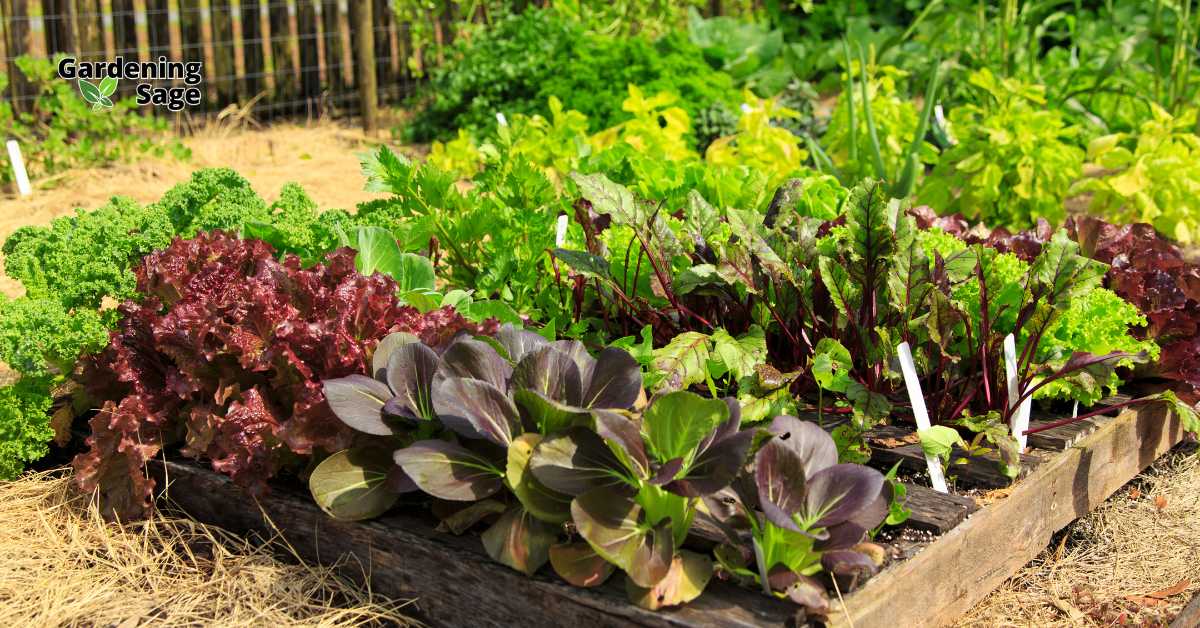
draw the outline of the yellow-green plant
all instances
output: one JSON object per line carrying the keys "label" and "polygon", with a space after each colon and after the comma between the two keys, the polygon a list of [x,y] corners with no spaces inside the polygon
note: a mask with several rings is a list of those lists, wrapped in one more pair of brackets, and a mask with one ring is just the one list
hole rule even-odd
{"label": "yellow-green plant", "polygon": [[[934,163],[938,149],[917,135],[924,129],[923,118],[927,119],[912,101],[901,94],[899,86],[908,77],[908,72],[889,65],[874,66],[860,61],[851,63],[846,52],[847,60],[850,66],[846,80],[846,88],[839,97],[821,145],[846,182],[854,182],[868,176],[880,177],[887,173],[903,173],[912,153],[920,163]],[[858,87],[858,80],[866,81],[865,89]],[[914,146],[914,138],[919,142]]]}
{"label": "yellow-green plant", "polygon": [[958,106],[950,114],[950,127],[959,142],[944,153],[918,192],[919,201],[945,212],[961,212],[969,218],[984,221],[990,225],[1029,228],[1041,217],[1057,224],[1066,216],[1063,202],[1072,184],[1081,174],[1084,151],[1075,144],[1079,129],[1068,124],[1062,111],[1046,107],[1044,86],[1025,83],[1017,79],[998,78],[987,68],[970,73],[969,83],[976,91],[980,102]]}
{"label": "yellow-green plant", "polygon": [[436,141],[432,143],[430,152],[427,158],[429,163],[443,171],[451,173],[462,179],[470,179],[482,169],[484,158],[479,146],[473,136],[466,129],[459,129],[456,138],[446,143]]}
{"label": "yellow-green plant", "polygon": [[744,95],[745,101],[742,114],[737,123],[737,134],[716,139],[706,151],[706,160],[713,165],[746,166],[757,169],[767,175],[770,187],[776,187],[785,180],[804,170],[803,162],[808,158],[808,152],[800,147],[799,139],[787,129],[772,125],[772,120],[800,118],[799,112],[783,106],[774,98],[760,99],[747,89]]}
{"label": "yellow-green plant", "polygon": [[1106,170],[1108,175],[1080,180],[1071,189],[1072,194],[1090,192],[1092,196],[1090,211],[1117,222],[1149,222],[1160,232],[1184,244],[1200,243],[1200,137],[1191,131],[1196,125],[1197,110],[1191,109],[1176,118],[1155,103],[1152,107],[1152,118],[1143,122],[1138,134],[1121,133],[1102,136],[1089,143],[1088,161]]}
{"label": "yellow-green plant", "polygon": [[622,140],[639,152],[650,157],[678,161],[696,157],[688,142],[691,132],[690,120],[686,111],[675,104],[677,97],[669,92],[661,92],[648,99],[636,85],[630,84],[628,88],[629,95],[622,104],[623,110],[631,114],[631,119],[597,133],[590,140],[595,150],[604,150]]}

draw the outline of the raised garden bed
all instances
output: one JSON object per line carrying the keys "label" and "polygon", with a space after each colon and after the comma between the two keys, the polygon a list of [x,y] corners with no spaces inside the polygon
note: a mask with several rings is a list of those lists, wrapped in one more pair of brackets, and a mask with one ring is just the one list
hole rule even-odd
{"label": "raised garden bed", "polygon": [[[651,612],[630,604],[616,581],[595,589],[574,588],[545,573],[530,579],[489,559],[475,535],[456,536],[436,530],[434,518],[418,506],[367,522],[338,522],[323,514],[307,494],[283,482],[256,504],[226,478],[196,464],[154,461],[151,469],[168,500],[199,520],[237,532],[280,533],[304,559],[339,565],[349,577],[368,579],[374,592],[414,601],[413,612],[434,625],[707,626],[745,626],[787,623],[797,607],[726,582],[714,581],[700,598],[680,608]],[[890,534],[891,565],[836,604],[828,619],[833,626],[945,625],[952,622],[1042,550],[1055,532],[1098,505],[1184,437],[1178,418],[1149,406],[1038,433],[1023,463],[1029,470],[1010,489],[984,494],[982,501],[960,494],[943,495],[918,484],[908,484],[909,521]],[[991,460],[977,459],[955,469],[961,485],[976,493],[991,486]],[[920,458],[910,445],[891,448],[875,446],[876,463]],[[893,428],[883,428],[875,442],[886,440]]]}

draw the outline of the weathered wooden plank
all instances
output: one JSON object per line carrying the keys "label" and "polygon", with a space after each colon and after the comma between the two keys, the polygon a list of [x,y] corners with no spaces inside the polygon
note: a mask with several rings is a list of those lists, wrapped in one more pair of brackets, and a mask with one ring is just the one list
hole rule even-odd
{"label": "weathered wooden plank", "polygon": [[496,563],[484,553],[478,535],[455,536],[435,531],[430,518],[403,512],[367,522],[335,522],[318,509],[309,496],[280,485],[257,505],[226,477],[194,465],[155,460],[149,467],[168,499],[197,520],[217,525],[238,534],[255,533],[272,536],[278,531],[304,560],[341,565],[344,576],[359,579],[370,573],[372,591],[397,599],[416,599],[411,610],[433,625],[486,627],[531,626],[570,626],[574,628],[641,626],[658,628],[783,625],[795,612],[794,605],[715,579],[701,598],[683,607],[653,613],[628,604],[620,576],[595,589],[574,588],[547,574],[530,578]]}
{"label": "weathered wooden plank", "polygon": [[1196,594],[1191,601],[1172,622],[1169,628],[1195,628],[1200,626],[1200,594]]}
{"label": "weathered wooden plank", "polygon": [[[956,447],[953,459],[966,457],[967,463],[951,465],[947,472],[947,477],[956,476],[959,483],[969,487],[986,488],[997,488],[1010,485],[1013,481],[1002,473],[998,464],[999,458],[995,452],[982,456],[967,457],[962,450]],[[923,451],[919,443],[911,443],[895,447],[872,446],[872,457],[870,463],[874,466],[887,469],[899,462],[902,469],[913,472],[924,472],[927,468]],[[899,440],[911,435],[912,429],[895,426],[882,425],[872,429],[867,434],[868,442],[876,442],[889,439]],[[1041,455],[1027,453],[1021,456],[1021,476],[1026,475],[1042,461]]]}
{"label": "weathered wooden plank", "polygon": [[[1052,451],[1063,451],[1074,445],[1093,432],[1111,417],[1092,417],[1078,422],[1056,427],[1040,432],[1028,435],[1028,443],[1030,447]],[[1048,419],[1043,420],[1030,420],[1030,429],[1035,429],[1052,421]]]}
{"label": "weathered wooden plank", "polygon": [[979,509],[977,502],[969,497],[951,494],[944,494],[924,486],[905,483],[906,490],[905,507],[911,511],[909,519],[905,522],[905,526],[941,534],[948,532],[960,523],[968,516]]}
{"label": "weathered wooden plank", "polygon": [[919,554],[884,571],[849,596],[830,613],[832,626],[864,628],[893,628],[897,626],[937,626],[950,623],[1002,583],[1047,546],[1053,534],[1078,517],[1087,513],[1181,440],[1184,434],[1179,420],[1159,407],[1125,411],[1065,452],[1052,457],[1015,486],[1008,498],[995,502],[946,534]]}

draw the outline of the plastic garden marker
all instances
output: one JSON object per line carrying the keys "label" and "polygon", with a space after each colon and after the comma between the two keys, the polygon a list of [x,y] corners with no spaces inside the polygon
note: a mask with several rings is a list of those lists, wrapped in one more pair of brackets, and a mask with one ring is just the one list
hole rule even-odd
{"label": "plastic garden marker", "polygon": [[566,233],[568,228],[568,217],[565,213],[557,217],[555,246],[561,248],[565,240]]}
{"label": "plastic garden marker", "polygon": [[[931,425],[920,386],[910,348],[907,342],[903,342],[897,347],[903,376],[912,407],[914,416],[919,430],[928,429]],[[937,457],[926,453],[925,455],[932,487],[939,492],[947,493],[948,489],[941,464]]]}
{"label": "plastic garden marker", "polygon": [[9,140],[7,143],[7,150],[13,170],[19,193],[22,196],[30,196],[32,192],[30,183],[17,140]]}
{"label": "plastic garden marker", "polygon": [[[1005,337],[1003,345],[1008,394],[1008,404],[1010,409],[1016,405],[1018,399],[1022,393],[1019,389],[1015,340],[1012,333]],[[1028,428],[1031,398],[1026,398],[1021,404],[1019,409],[1010,416],[1010,427],[1013,435],[1019,444],[1019,448],[1022,452],[1027,447],[1027,436],[1025,432]]]}

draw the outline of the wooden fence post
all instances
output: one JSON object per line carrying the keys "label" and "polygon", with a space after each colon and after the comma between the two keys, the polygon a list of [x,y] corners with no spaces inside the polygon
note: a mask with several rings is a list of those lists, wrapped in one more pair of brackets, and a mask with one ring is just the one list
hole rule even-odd
{"label": "wooden fence post", "polygon": [[[200,14],[200,27],[203,51],[203,61],[206,74],[209,78],[206,82],[207,93],[209,101],[214,104],[218,102],[218,92],[215,80],[217,73],[215,61],[213,28],[210,0],[199,0]],[[104,0],[108,2],[112,0]]]}
{"label": "wooden fence post", "polygon": [[244,49],[242,21],[241,0],[229,0],[231,27],[231,36],[233,47],[235,78],[233,94],[250,96],[243,91],[247,88],[245,79],[246,69]]}
{"label": "wooden fence post", "polygon": [[101,19],[102,25],[106,59],[110,60],[114,59],[116,52],[114,26],[112,7],[112,0],[100,0]]}
{"label": "wooden fence post", "polygon": [[[348,86],[354,84],[353,51],[349,24],[350,20],[348,4],[348,0],[337,0],[338,21],[340,40],[342,74],[344,84]],[[360,5],[365,0],[360,0]]]}
{"label": "wooden fence post", "polygon": [[270,10],[270,0],[259,0],[259,16],[261,47],[263,58],[263,73],[264,85],[269,92],[274,92],[275,84],[273,50],[273,45],[271,35]]}
{"label": "wooden fence post", "polygon": [[318,72],[321,89],[327,85],[327,73],[325,55],[325,44],[322,0],[312,0],[315,17],[316,48],[318,59]]}
{"label": "wooden fence post", "polygon": [[287,0],[286,5],[288,28],[288,44],[292,65],[292,73],[299,81],[302,71],[302,67],[299,45],[299,33],[296,0]]}
{"label": "wooden fence post", "polygon": [[133,7],[135,27],[135,35],[139,61],[145,63],[150,61],[150,49],[148,27],[146,0],[133,0]]}
{"label": "wooden fence post", "polygon": [[384,9],[387,14],[388,34],[390,54],[390,62],[393,80],[397,79],[400,75],[402,71],[402,62],[398,31],[397,17],[389,2],[383,2]]}
{"label": "wooden fence post", "polygon": [[46,47],[42,0],[28,0],[27,9],[28,27],[27,54],[34,57],[47,57]]}
{"label": "wooden fence post", "polygon": [[377,128],[378,99],[375,54],[373,8],[371,0],[357,3],[356,29],[358,33],[358,61],[360,76],[360,97],[364,132],[369,136],[374,136]]}
{"label": "wooden fence post", "polygon": [[181,24],[181,19],[179,7],[179,0],[167,0],[167,16],[170,53],[173,61],[186,61],[183,56]]}

